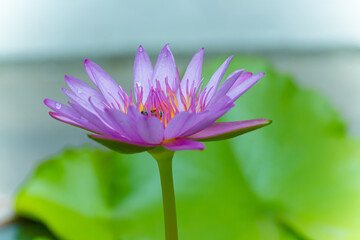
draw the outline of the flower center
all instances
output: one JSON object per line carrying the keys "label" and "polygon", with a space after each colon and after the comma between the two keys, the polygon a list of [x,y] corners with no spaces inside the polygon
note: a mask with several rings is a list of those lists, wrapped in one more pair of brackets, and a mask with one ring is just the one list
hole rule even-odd
{"label": "flower center", "polygon": [[[156,108],[152,108],[154,109],[151,109],[150,114],[152,116],[158,117],[159,115],[160,121],[163,115],[163,111],[157,111]],[[143,110],[142,109],[141,114],[148,116],[149,114],[149,112],[145,110]]]}
{"label": "flower center", "polygon": [[197,113],[205,109],[206,105],[206,100],[210,90],[202,89],[202,85],[198,86],[190,85],[188,80],[187,82],[186,91],[182,93],[180,85],[176,90],[175,86],[171,88],[168,84],[167,79],[165,79],[166,85],[166,89],[162,89],[159,81],[156,81],[156,86],[151,87],[145,101],[143,98],[143,88],[137,84],[135,89],[135,93],[137,97],[136,106],[141,114],[145,116],[156,116],[163,124],[165,128],[167,124],[178,112],[182,111],[186,111],[194,113]]}
{"label": "flower center", "polygon": [[166,126],[170,119],[176,115],[179,111],[178,103],[176,96],[176,91],[171,89],[167,84],[166,91],[163,90],[158,81],[156,87],[152,87],[149,92],[148,97],[147,95],[146,101],[143,101],[143,88],[139,86],[135,89],[137,97],[137,101],[136,105],[140,113],[145,116],[155,116]]}

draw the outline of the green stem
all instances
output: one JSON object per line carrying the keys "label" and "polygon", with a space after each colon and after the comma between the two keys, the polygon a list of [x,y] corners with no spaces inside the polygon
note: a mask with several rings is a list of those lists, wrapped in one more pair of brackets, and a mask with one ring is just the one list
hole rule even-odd
{"label": "green stem", "polygon": [[165,233],[165,240],[178,240],[177,220],[176,215],[175,197],[174,190],[173,178],[172,169],[172,160],[174,155],[174,151],[169,151],[162,147],[158,147],[148,152],[155,158],[156,162],[157,161],[159,169],[161,183],[163,202],[164,213]]}

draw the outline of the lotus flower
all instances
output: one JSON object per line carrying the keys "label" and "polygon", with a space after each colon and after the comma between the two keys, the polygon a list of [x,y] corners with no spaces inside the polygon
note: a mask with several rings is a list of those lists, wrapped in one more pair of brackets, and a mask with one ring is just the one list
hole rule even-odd
{"label": "lotus flower", "polygon": [[87,74],[98,89],[97,90],[86,83],[72,76],[65,76],[65,81],[70,89],[62,89],[69,99],[69,106],[46,98],[44,102],[52,111],[49,115],[58,120],[82,128],[94,133],[88,136],[94,140],[116,151],[124,153],[135,153],[150,150],[160,145],[171,151],[188,150],[200,150],[205,148],[203,141],[221,140],[237,136],[269,124],[269,119],[257,119],[233,122],[214,122],[234,106],[234,102],[260,79],[265,73],[253,74],[240,69],[231,73],[224,82],[220,85],[222,79],[233,56],[227,58],[212,76],[206,86],[202,82],[203,48],[196,52],[189,64],[181,81],[173,55],[167,43],[161,51],[154,68],[147,53],[142,46],[139,46],[135,59],[134,68],[134,90],[128,95],[124,89],[120,86],[100,67],[89,59],[84,62]]}
{"label": "lotus flower", "polygon": [[85,59],[85,68],[88,75],[99,91],[74,77],[65,76],[65,80],[70,90],[63,88],[64,92],[70,100],[68,106],[49,99],[44,100],[45,104],[55,112],[49,112],[52,117],[60,121],[94,132],[89,137],[113,150],[123,153],[134,153],[148,151],[158,163],[162,189],[166,240],[178,240],[174,189],[172,171],[172,161],[175,151],[186,150],[201,150],[205,148],[203,141],[221,140],[237,136],[269,124],[269,119],[255,119],[246,121],[228,122],[214,122],[234,106],[234,102],[260,79],[265,73],[253,74],[242,69],[233,71],[221,85],[219,85],[230,63],[232,56],[227,59],[212,76],[206,86],[202,83],[202,69],[204,49],[200,49],[192,58],[181,81],[174,58],[167,44],[161,51],[154,68],[146,51],[140,45],[135,58],[134,69],[134,90],[128,95],[124,89],[120,86],[101,68],[93,62]]}

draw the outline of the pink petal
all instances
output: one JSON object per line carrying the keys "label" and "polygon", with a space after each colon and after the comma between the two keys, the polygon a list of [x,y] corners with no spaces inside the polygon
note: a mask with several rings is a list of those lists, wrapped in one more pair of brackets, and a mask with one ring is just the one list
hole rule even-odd
{"label": "pink petal", "polygon": [[120,130],[118,131],[128,139],[135,142],[140,142],[138,143],[144,142],[139,131],[137,124],[137,119],[131,114],[126,114],[116,109],[105,109],[105,111],[107,115],[112,122],[112,126],[115,126],[113,127]]}
{"label": "pink petal", "polygon": [[161,145],[168,149],[172,151],[191,150],[202,150],[206,147],[205,146],[203,143],[187,139],[180,138],[176,138],[176,139],[169,140],[162,143]]}
{"label": "pink petal", "polygon": [[87,59],[84,62],[85,68],[88,75],[93,82],[99,89],[110,106],[116,106],[120,105],[123,109],[124,105],[123,101],[119,95],[120,88],[118,84],[99,66],[95,63]]}
{"label": "pink petal", "polygon": [[208,101],[215,101],[222,97],[226,95],[229,90],[237,80],[240,76],[244,69],[239,69],[241,70],[237,70],[230,74],[223,84],[219,87],[218,91],[214,94],[212,99],[208,99]]}
{"label": "pink petal", "polygon": [[204,111],[199,113],[196,117],[196,121],[191,128],[190,128],[181,134],[182,137],[184,137],[192,135],[206,128],[211,124],[213,123],[219,118],[229,111],[234,105],[232,101],[229,97],[225,96],[216,101],[210,103],[208,107]]}
{"label": "pink petal", "polygon": [[210,92],[207,99],[209,100],[206,102],[209,102],[217,90],[220,83],[231,61],[233,57],[234,56],[229,56],[224,62],[217,70],[212,76],[209,81],[206,87]]}
{"label": "pink petal", "polygon": [[93,109],[95,110],[100,121],[102,122],[111,129],[112,129],[117,133],[116,136],[121,135],[121,136],[125,136],[125,135],[121,128],[120,129],[116,123],[114,125],[114,121],[111,118],[106,112],[106,111],[104,110],[109,108],[104,108],[104,106],[96,106],[94,103],[94,101],[90,96],[89,101]]}
{"label": "pink petal", "polygon": [[252,72],[243,72],[233,85],[230,89],[229,91],[230,91],[239,85],[254,74],[250,73]]}
{"label": "pink petal", "polygon": [[[134,90],[136,90],[138,85],[143,88],[143,103],[145,102],[148,96],[150,89],[151,85],[150,84],[152,79],[153,73],[153,69],[151,61],[147,53],[144,48],[140,45],[136,54],[134,64]],[[137,96],[135,93],[135,97],[137,98]]]}
{"label": "pink petal", "polygon": [[256,73],[249,78],[245,80],[240,84],[236,87],[228,92],[227,95],[228,96],[234,101],[235,101],[243,94],[248,90],[260,79],[264,76],[264,73]]}
{"label": "pink petal", "polygon": [[73,102],[79,105],[83,108],[95,115],[98,115],[96,111],[93,108],[89,101],[87,100],[82,99],[76,95],[72,92],[65,88],[62,88],[62,90],[67,97]]}
{"label": "pink petal", "polygon": [[204,48],[202,48],[193,56],[189,64],[181,81],[181,89],[184,95],[187,91],[187,86],[189,87],[188,91],[191,91],[190,87],[193,86],[197,88],[199,85],[201,81],[202,68],[203,62],[203,58]]}
{"label": "pink petal", "polygon": [[49,112],[49,115],[55,119],[62,122],[78,127],[95,133],[99,133],[102,131],[92,124],[86,121],[79,121],[69,117],[63,115],[59,113],[53,112]]}
{"label": "pink petal", "polygon": [[256,119],[243,121],[231,122],[217,122],[212,124],[205,129],[192,135],[186,138],[197,140],[204,141],[213,141],[222,140],[234,137],[251,131],[262,127],[267,125],[271,123],[271,121],[267,119],[262,118],[260,119]]}
{"label": "pink petal", "polygon": [[185,131],[194,125],[195,121],[195,118],[196,114],[190,113],[186,111],[183,111],[174,116],[169,122],[165,128],[164,139],[171,139],[175,138],[179,136]]}
{"label": "pink petal", "polygon": [[100,100],[104,101],[104,97],[101,94],[101,93],[96,90],[86,83],[76,78],[71,76],[65,75],[65,81],[66,83],[74,94],[78,96],[80,98],[87,101],[90,98],[88,97],[96,98]]}
{"label": "pink petal", "polygon": [[105,106],[106,101],[103,96],[100,92],[96,90],[86,83],[74,77],[65,75],[65,81],[71,90],[72,90],[73,94],[71,94],[66,90],[64,91],[67,96],[73,101],[77,101],[80,104],[84,106],[90,111],[94,112],[89,103],[89,98],[92,98],[93,105],[102,110]]}
{"label": "pink petal", "polygon": [[162,124],[158,118],[152,116],[150,117],[141,115],[135,107],[131,106],[128,109],[128,113],[126,114],[118,110],[112,109],[105,109],[105,114],[110,121],[110,125],[119,132],[123,136],[132,141],[140,143],[152,144],[156,144],[160,143],[163,139],[164,133],[164,128]]}
{"label": "pink petal", "polygon": [[79,113],[72,108],[59,102],[49,99],[44,99],[44,104],[51,109],[57,113],[59,113],[70,118],[79,119],[81,117]]}
{"label": "pink petal", "polygon": [[73,119],[70,118],[59,113],[53,112],[49,112],[49,115],[55,119],[65,123],[73,125],[79,127],[81,127],[81,125]]}
{"label": "pink petal", "polygon": [[159,54],[157,61],[155,65],[152,81],[152,86],[156,86],[156,81],[159,81],[161,86],[162,90],[166,91],[166,84],[165,82],[167,78],[167,80],[169,85],[174,91],[179,86],[180,78],[177,67],[175,63],[175,60],[171,51],[170,52],[169,44],[166,44]]}
{"label": "pink petal", "polygon": [[163,125],[157,117],[151,116],[150,117],[146,116],[140,116],[138,119],[137,124],[138,130],[144,142],[152,144],[157,144],[164,140],[164,129]]}
{"label": "pink petal", "polygon": [[47,106],[55,112],[49,112],[50,116],[51,116],[57,120],[76,126],[90,131],[98,133],[102,131],[97,127],[91,123],[85,118],[83,117],[74,109],[73,108],[50,99],[45,99],[44,102],[46,106]]}
{"label": "pink petal", "polygon": [[120,134],[117,132],[112,128],[104,121],[97,115],[89,111],[85,108],[76,102],[69,102],[69,103],[83,118],[87,119],[90,123],[94,125],[99,129],[101,130],[101,134],[116,136]]}

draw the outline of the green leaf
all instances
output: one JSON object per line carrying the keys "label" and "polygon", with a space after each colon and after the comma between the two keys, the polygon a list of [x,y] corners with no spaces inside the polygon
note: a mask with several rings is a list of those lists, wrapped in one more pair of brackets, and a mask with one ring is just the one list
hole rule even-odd
{"label": "green leaf", "polygon": [[257,65],[257,59],[239,59],[236,65],[244,66],[248,70],[257,72],[262,71],[266,72],[265,78],[260,81],[253,89],[240,98],[235,109],[225,116],[225,120],[234,119],[241,115],[245,119],[260,116],[274,120],[271,125],[257,132],[230,141],[238,162],[251,189],[262,201],[266,206],[277,206],[279,210],[271,209],[279,216],[284,219],[297,229],[314,239],[360,239],[360,177],[358,173],[360,169],[360,140],[347,137],[344,123],[332,106],[317,92],[300,89],[289,76],[280,74],[268,67]]}
{"label": "green leaf", "polygon": [[150,147],[138,145],[136,145],[124,142],[118,141],[112,138],[102,136],[98,135],[94,135],[88,134],[88,137],[93,140],[97,142],[114,151],[125,154],[131,154],[138,153],[150,150],[151,149],[155,147]]}
{"label": "green leaf", "polygon": [[[335,110],[319,94],[298,88],[292,79],[274,71],[270,64],[255,58],[240,58],[233,61],[229,71],[242,67],[255,72],[266,72],[265,77],[239,100],[236,107],[224,117],[223,121],[236,121],[262,117],[274,120],[270,126],[227,141],[207,143],[204,152],[192,151],[176,152],[174,159],[174,172],[180,239],[222,239],[226,240],[243,239],[272,239],[276,240],[307,239],[331,240],[336,239],[354,240],[360,238],[360,141],[346,136],[345,127]],[[23,186],[17,198],[16,207],[19,214],[42,221],[61,239],[78,240],[107,240],[164,239],[164,234],[160,182],[155,160],[147,153],[124,155],[87,148],[76,150],[68,150],[41,164],[31,179]],[[205,79],[208,79],[223,59],[205,64]]]}

